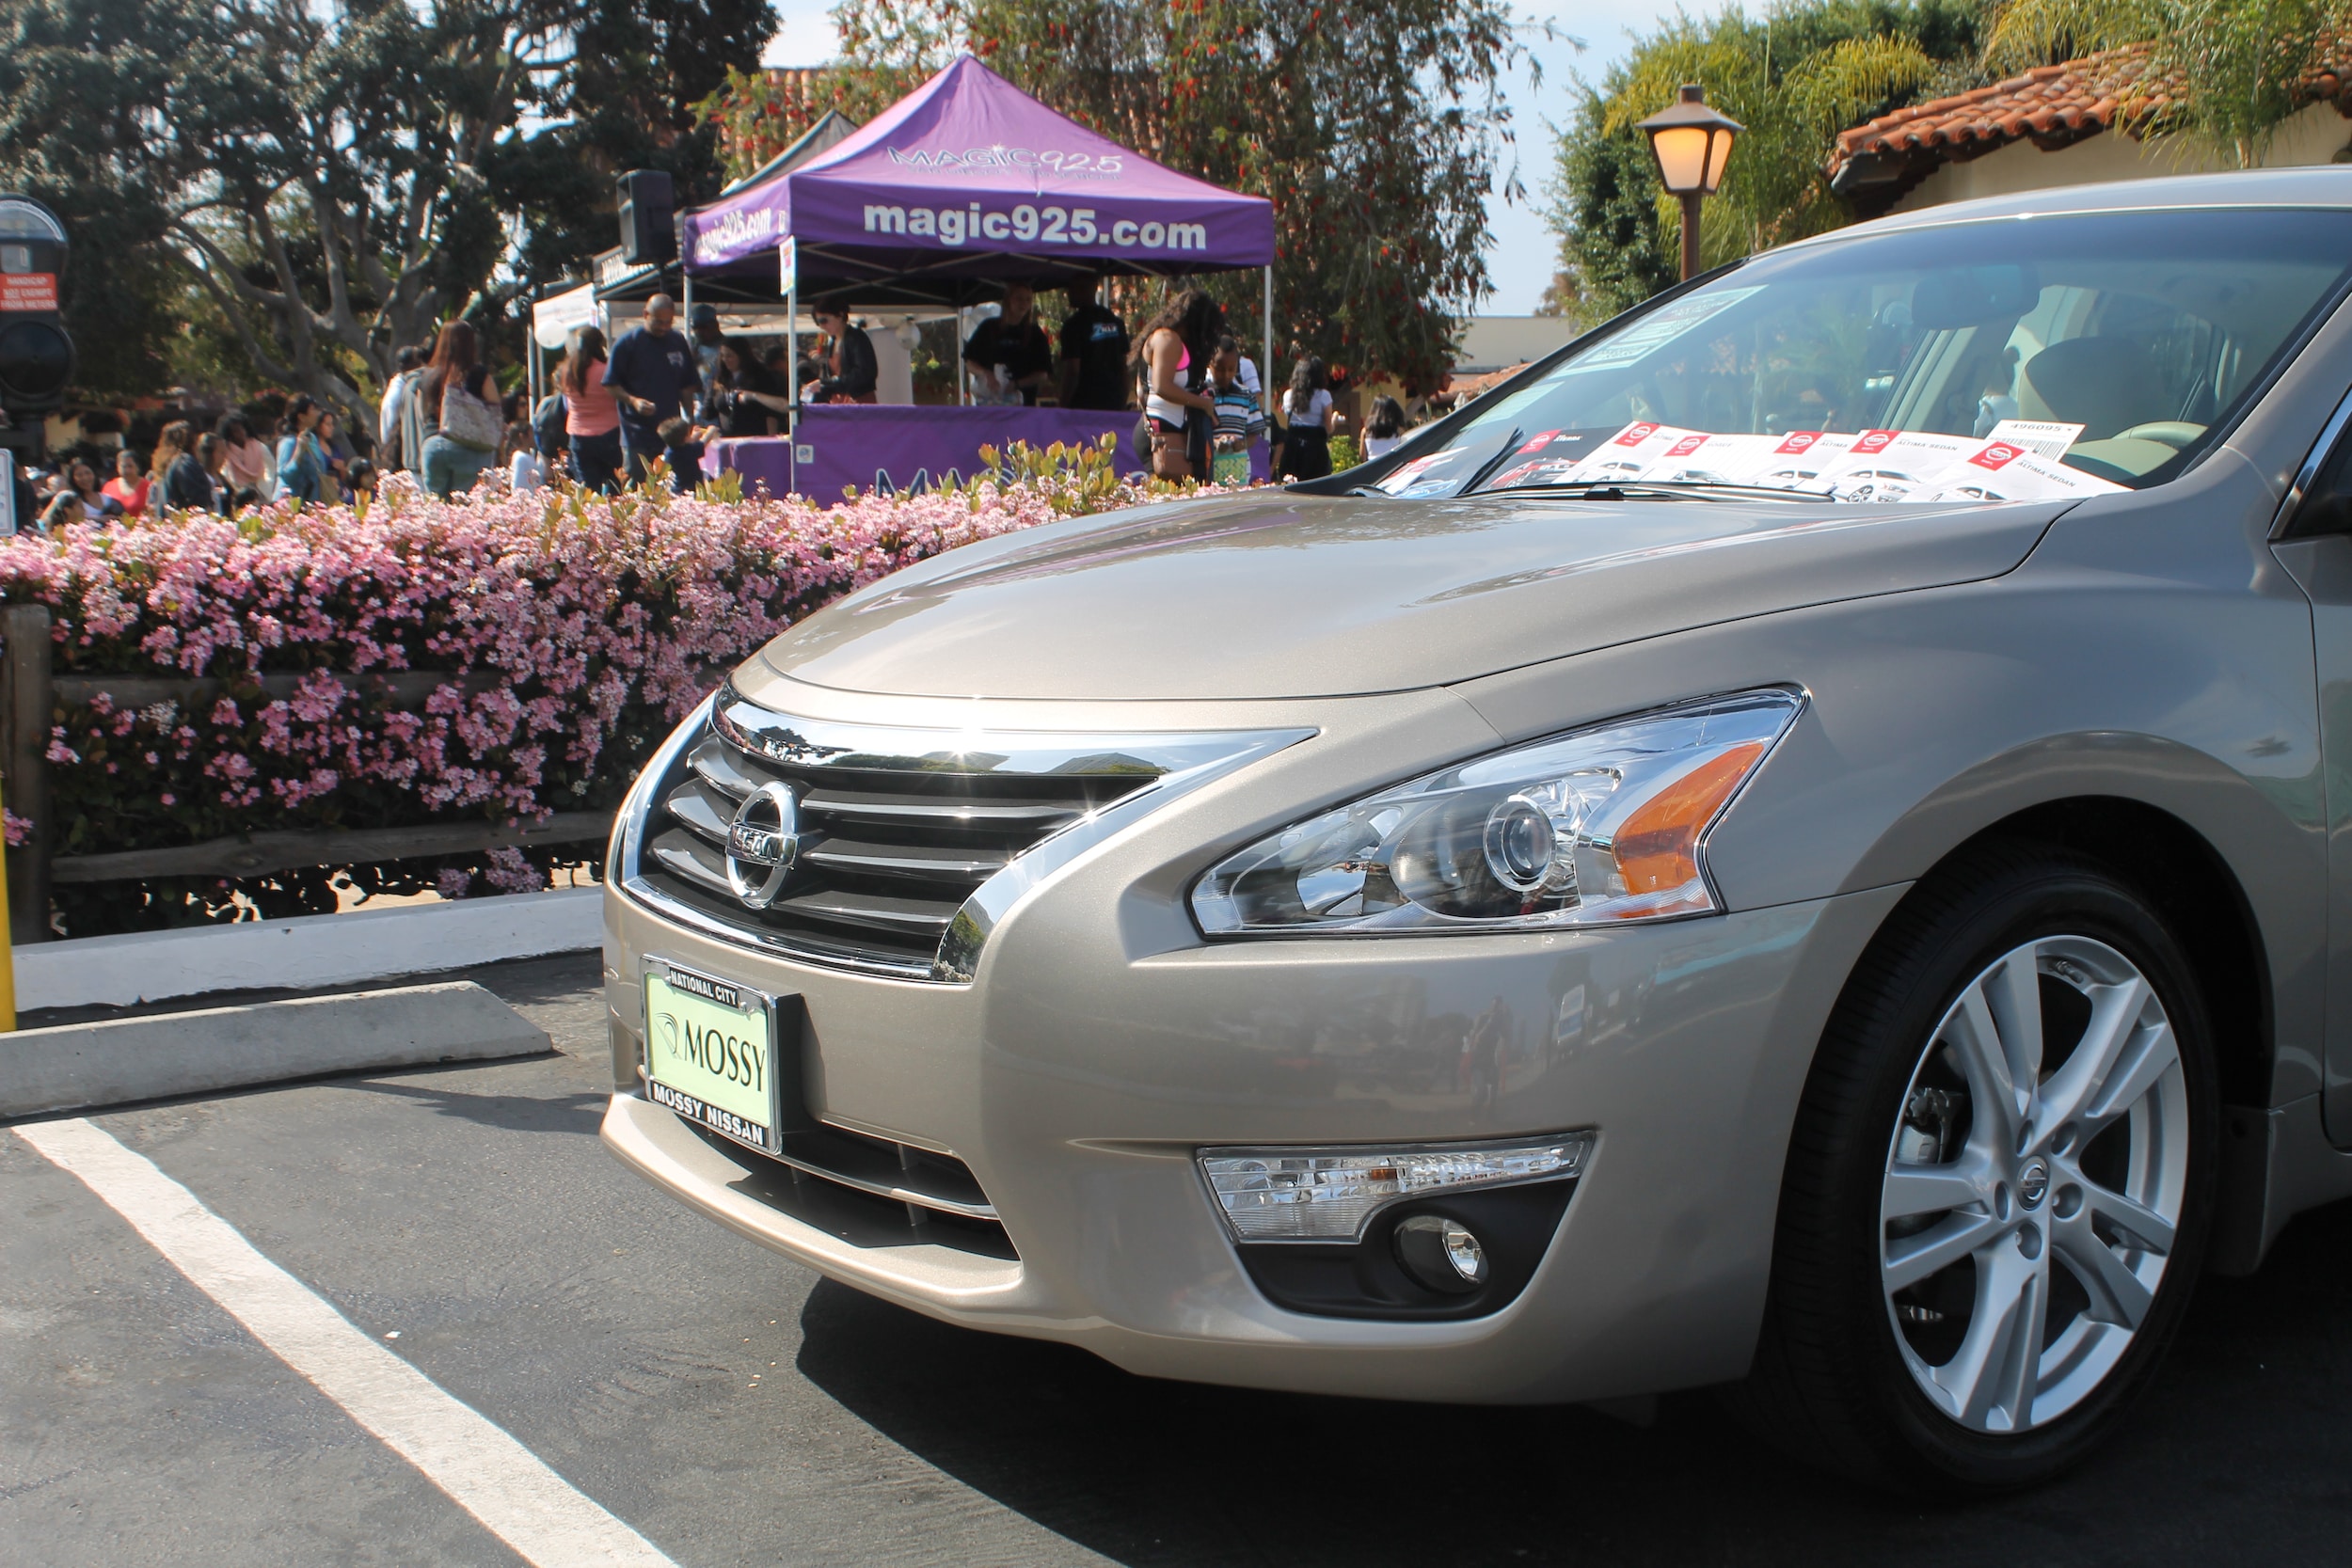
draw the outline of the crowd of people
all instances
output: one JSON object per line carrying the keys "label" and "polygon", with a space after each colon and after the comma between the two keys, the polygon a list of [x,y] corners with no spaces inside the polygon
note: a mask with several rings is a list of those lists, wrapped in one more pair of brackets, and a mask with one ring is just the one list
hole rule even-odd
{"label": "crowd of people", "polygon": [[[1136,432],[1136,455],[1156,477],[1232,483],[1247,477],[1249,450],[1271,431],[1258,369],[1230,330],[1222,308],[1206,291],[1191,290],[1174,297],[1145,324],[1130,356],[1144,411]],[[1295,351],[1291,374],[1280,395],[1280,430],[1268,465],[1278,481],[1326,478],[1332,470],[1330,438],[1345,427],[1347,418],[1336,411],[1330,372],[1323,358]]]}
{"label": "crowd of people", "polygon": [[[1141,409],[1134,443],[1136,460],[1160,477],[1234,483],[1248,477],[1252,448],[1275,436],[1269,468],[1280,479],[1312,479],[1331,472],[1330,436],[1343,427],[1325,361],[1300,351],[1281,397],[1279,431],[1269,421],[1259,368],[1241,347],[1214,297],[1197,289],[1177,294],[1134,336],[1119,314],[1098,302],[1091,277],[1064,286],[1068,308],[1057,337],[1039,320],[1035,289],[1019,280],[1005,286],[998,312],[980,321],[959,349],[971,402],[1107,411]],[[575,483],[602,492],[641,480],[658,458],[682,490],[699,482],[703,451],[713,439],[776,435],[787,427],[795,385],[803,404],[875,403],[879,363],[870,339],[840,299],[820,299],[812,309],[819,341],[797,361],[782,341],[763,349],[724,332],[717,309],[698,305],[681,334],[675,299],[657,293],[645,303],[642,321],[611,341],[594,325],[574,331],[551,394],[532,416],[537,451],[516,459],[516,483],[530,483],[560,465]],[[1392,399],[1376,403],[1366,451],[1388,451],[1402,437],[1403,413]]]}
{"label": "crowd of people", "polygon": [[[523,394],[501,395],[475,326],[462,319],[442,325],[430,342],[399,349],[373,429],[357,441],[333,410],[295,394],[276,416],[232,410],[205,431],[184,419],[167,423],[144,456],[125,446],[103,480],[97,463],[76,460],[19,479],[19,524],[45,529],[193,508],[230,515],[247,507],[289,499],[310,504],[368,497],[382,472],[405,470],[436,496],[457,495],[497,467],[516,489],[535,488],[555,471],[599,493],[642,482],[658,464],[681,491],[698,483],[708,441],[783,433],[797,391],[803,404],[875,403],[880,367],[872,341],[839,298],[816,303],[817,344],[797,358],[785,341],[763,346],[725,332],[717,310],[699,304],[680,333],[675,301],[658,293],[645,303],[641,321],[611,341],[595,325],[575,331],[548,395],[533,408]],[[1039,320],[1035,289],[1018,280],[1004,287],[999,312],[981,321],[960,346],[971,401],[1140,413],[1131,444],[1135,460],[1158,477],[1233,483],[1248,479],[1255,449],[1271,439],[1268,468],[1279,480],[1317,479],[1331,472],[1331,437],[1344,427],[1325,361],[1297,348],[1271,420],[1261,374],[1206,291],[1178,293],[1133,334],[1088,277],[1064,286],[1068,308],[1056,334]],[[1374,403],[1362,436],[1362,456],[1382,456],[1404,439],[1404,412],[1392,398]]]}
{"label": "crowd of people", "polygon": [[192,508],[225,515],[292,495],[308,501],[347,498],[374,489],[376,467],[358,451],[334,414],[306,395],[297,395],[275,417],[230,411],[207,430],[183,418],[167,422],[145,455],[126,445],[112,457],[110,478],[99,481],[100,463],[86,455],[73,455],[49,467],[17,474],[18,526],[44,531],[77,522],[100,523]]}

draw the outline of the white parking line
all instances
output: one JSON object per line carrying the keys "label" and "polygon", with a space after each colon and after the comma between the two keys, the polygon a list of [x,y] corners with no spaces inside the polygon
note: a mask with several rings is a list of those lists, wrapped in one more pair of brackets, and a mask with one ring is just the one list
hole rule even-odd
{"label": "white parking line", "polygon": [[265,1257],[181,1184],[87,1120],[73,1119],[18,1127],[17,1133],[54,1164],[77,1178],[263,1344],[522,1557],[546,1568],[596,1564],[675,1568],[671,1559],[555,1472],[506,1433],[354,1326],[322,1298]]}

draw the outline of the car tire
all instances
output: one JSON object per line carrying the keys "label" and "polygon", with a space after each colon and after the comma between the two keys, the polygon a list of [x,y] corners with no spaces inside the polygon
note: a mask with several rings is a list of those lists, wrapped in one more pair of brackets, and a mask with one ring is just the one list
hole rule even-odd
{"label": "car tire", "polygon": [[1794,1456],[1864,1481],[1917,1494],[1967,1496],[2038,1484],[2081,1461],[2107,1438],[2151,1377],[2183,1316],[2201,1263],[2213,1205],[2218,1108],[2210,1033],[2192,969],[2150,903],[2106,867],[2059,848],[2013,844],[1989,849],[1921,880],[1875,937],[1835,1009],[1801,1101],[1785,1172],[1765,1326],[1753,1373],[1732,1400],[1752,1427]]}

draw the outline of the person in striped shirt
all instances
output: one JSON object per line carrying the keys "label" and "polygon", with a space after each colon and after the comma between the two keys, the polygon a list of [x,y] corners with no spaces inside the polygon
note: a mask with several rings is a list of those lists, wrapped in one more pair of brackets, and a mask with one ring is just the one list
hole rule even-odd
{"label": "person in striped shirt", "polygon": [[1236,339],[1228,334],[1219,340],[1210,364],[1207,391],[1216,407],[1213,449],[1214,479],[1220,483],[1248,483],[1250,449],[1266,434],[1266,420],[1255,390],[1245,385],[1241,375],[1242,355]]}

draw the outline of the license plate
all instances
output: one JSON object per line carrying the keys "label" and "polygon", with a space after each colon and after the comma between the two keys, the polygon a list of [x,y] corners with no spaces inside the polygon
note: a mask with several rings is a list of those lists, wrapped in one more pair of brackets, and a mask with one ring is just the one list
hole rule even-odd
{"label": "license plate", "polygon": [[730,983],[661,963],[646,969],[644,980],[648,1098],[677,1114],[766,1154],[776,1153],[779,1117],[773,1009],[768,997]]}

